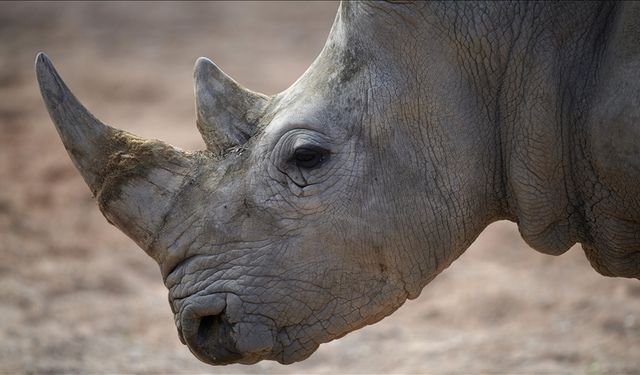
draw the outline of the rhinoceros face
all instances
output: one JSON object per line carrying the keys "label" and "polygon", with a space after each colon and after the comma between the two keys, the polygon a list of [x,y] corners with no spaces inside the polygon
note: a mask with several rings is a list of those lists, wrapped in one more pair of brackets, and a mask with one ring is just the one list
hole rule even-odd
{"label": "rhinoceros face", "polygon": [[[208,60],[200,59],[195,70],[199,127],[210,149],[204,152],[187,153],[160,142],[143,140],[100,123],[77,102],[43,54],[37,60],[38,77],[47,107],[72,158],[93,191],[106,218],[132,238],[160,264],[180,338],[199,359],[210,364],[253,363],[265,358],[287,363],[307,358],[318,345],[385,317],[408,298],[400,269],[411,270],[408,260],[387,250],[392,242],[401,243],[401,231],[392,232],[394,214],[377,198],[382,190],[377,181],[384,177],[373,154],[365,151],[363,123],[368,122],[366,73],[354,64],[338,69],[323,59],[289,90],[270,99],[241,89]],[[328,47],[328,55],[341,54]]]}
{"label": "rhinoceros face", "polygon": [[[45,103],[71,157],[92,190],[106,218],[133,239],[160,265],[180,338],[199,359],[212,364],[253,363],[266,358],[288,363],[306,358],[321,344],[385,317],[409,298],[417,296],[424,285],[454,260],[487,222],[468,207],[483,208],[477,196],[488,184],[475,184],[474,176],[485,173],[475,162],[458,157],[460,150],[475,152],[468,134],[467,118],[453,115],[448,102],[463,103],[445,80],[453,76],[444,65],[417,79],[418,70],[392,69],[416,57],[388,51],[394,27],[383,19],[380,24],[352,26],[375,29],[388,36],[384,43],[366,46],[366,40],[353,37],[357,30],[349,30],[341,15],[349,12],[343,5],[322,54],[301,79],[285,92],[269,98],[242,88],[207,59],[199,59],[195,69],[197,122],[208,150],[189,154],[159,141],[144,140],[100,123],[76,100],[43,54],[37,58],[37,73]],[[408,86],[418,83],[432,90],[428,97]]]}
{"label": "rhinoceros face", "polygon": [[[399,306],[407,298],[396,256],[383,250],[394,237],[378,225],[384,209],[375,197],[375,160],[364,150],[361,135],[364,102],[360,91],[332,92],[340,88],[337,75],[334,82],[313,73],[306,76],[288,91],[270,100],[258,117],[256,133],[243,145],[220,156],[210,153],[198,155],[162,229],[162,239],[154,245],[168,256],[160,261],[180,337],[199,359],[214,364],[234,362],[251,363],[266,358],[288,363],[306,358],[322,343],[379,320]],[[196,76],[214,66],[202,59],[196,68]],[[207,115],[199,112],[202,128]],[[359,86],[357,74],[351,83]],[[207,82],[197,83],[197,91]]]}

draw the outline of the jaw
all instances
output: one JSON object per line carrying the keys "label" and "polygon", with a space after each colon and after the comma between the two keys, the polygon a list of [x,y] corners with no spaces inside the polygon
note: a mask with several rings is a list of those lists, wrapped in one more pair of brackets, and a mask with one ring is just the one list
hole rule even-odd
{"label": "jaw", "polygon": [[[241,276],[208,283],[204,280],[197,284],[208,284],[207,291],[202,291],[190,296],[172,299],[179,333],[183,342],[198,359],[212,365],[224,365],[233,363],[252,364],[262,360],[273,360],[283,364],[289,364],[307,359],[323,343],[339,338],[350,332],[383,319],[403,303],[407,296],[404,290],[393,284],[375,284],[374,280],[363,278],[359,283],[348,277],[344,284],[355,287],[355,289],[344,287],[339,290],[309,289],[310,284],[302,280],[294,284],[280,285],[272,279],[263,278],[251,284]],[[244,293],[230,290],[241,285]],[[361,294],[355,291],[373,291],[374,293]],[[263,294],[253,293],[262,289]]]}
{"label": "jaw", "polygon": [[[321,342],[330,341],[333,337],[316,337],[300,336],[308,330],[315,332],[307,326],[287,322],[284,327],[279,327],[274,319],[267,316],[275,310],[288,311],[288,315],[295,315],[295,311],[299,309],[261,304],[252,304],[244,302],[237,294],[219,292],[169,300],[176,314],[176,323],[180,339],[199,360],[212,365],[225,365],[234,363],[253,364],[262,360],[275,360],[284,364],[300,361],[311,355],[319,345],[316,340]],[[256,297],[243,296],[245,301],[254,300]],[[319,321],[311,326],[320,326]]]}

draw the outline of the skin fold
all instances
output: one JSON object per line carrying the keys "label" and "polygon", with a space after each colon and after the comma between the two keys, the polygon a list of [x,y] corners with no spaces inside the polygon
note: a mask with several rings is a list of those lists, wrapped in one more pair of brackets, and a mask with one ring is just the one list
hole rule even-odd
{"label": "skin fold", "polygon": [[396,310],[406,299],[417,297],[424,286],[457,259],[489,223],[503,219],[515,220],[526,243],[538,251],[559,256],[579,241],[595,270],[607,276],[640,278],[640,7],[634,3],[582,3],[356,2],[341,4],[326,45],[312,66],[288,90],[270,97],[244,89],[207,58],[198,59],[194,75],[198,126],[208,150],[187,152],[156,140],[144,140],[99,122],[75,99],[44,54],[38,56],[35,67],[45,103],[71,158],[93,192],[103,214],[159,263],[180,338],[200,360],[211,364],[252,363],[265,359],[288,363],[305,359],[321,344],[378,321]]}

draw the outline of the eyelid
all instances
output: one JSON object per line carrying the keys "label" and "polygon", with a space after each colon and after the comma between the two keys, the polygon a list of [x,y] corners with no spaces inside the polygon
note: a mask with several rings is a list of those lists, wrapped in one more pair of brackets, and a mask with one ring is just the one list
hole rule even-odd
{"label": "eyelid", "polygon": [[330,154],[331,152],[330,150],[324,147],[317,144],[313,144],[305,143],[301,145],[295,145],[293,149],[293,151],[294,155],[297,151],[302,150],[307,150],[321,153],[326,154]]}
{"label": "eyelid", "polygon": [[326,135],[322,126],[313,125],[309,123],[299,122],[292,122],[280,123],[278,124],[273,122],[267,126],[265,130],[273,139],[280,139],[288,133],[302,133],[311,132],[316,134],[323,138],[329,139],[328,135]]}
{"label": "eyelid", "polygon": [[324,148],[322,145],[324,139],[320,140],[316,137],[311,136],[307,134],[303,134],[295,139],[294,143],[292,145],[292,149],[307,148],[313,149],[318,148]]}

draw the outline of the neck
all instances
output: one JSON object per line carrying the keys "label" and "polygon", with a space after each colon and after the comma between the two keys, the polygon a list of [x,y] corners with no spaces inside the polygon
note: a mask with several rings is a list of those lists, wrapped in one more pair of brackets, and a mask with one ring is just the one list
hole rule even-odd
{"label": "neck", "polygon": [[584,161],[584,127],[596,82],[604,44],[599,38],[606,34],[607,19],[613,11],[598,6],[580,8],[578,13],[555,13],[558,9],[544,9],[530,16],[536,18],[535,22],[549,25],[548,30],[533,35],[534,26],[517,34],[518,38],[511,41],[511,53],[505,64],[504,73],[497,91],[496,120],[500,129],[500,162],[503,173],[503,201],[507,209],[507,216],[517,221],[524,240],[538,251],[555,255],[563,253],[575,243],[586,239],[583,189],[578,184]]}
{"label": "neck", "polygon": [[[638,181],[640,174],[630,180],[633,163],[640,168],[638,145],[640,135],[636,123],[632,123],[633,113],[640,114],[633,99],[639,97],[638,72],[630,77],[629,71],[637,72],[640,61],[618,51],[628,51],[628,24],[638,19],[612,4],[595,4],[591,7],[580,8],[582,13],[568,13],[567,17],[553,16],[548,34],[526,42],[529,49],[522,48],[522,61],[514,60],[507,64],[504,82],[506,86],[498,96],[497,112],[505,115],[500,118],[501,158],[506,206],[509,217],[518,222],[520,232],[527,243],[538,251],[555,255],[563,253],[577,242],[582,243],[587,256],[596,270],[606,275],[636,277],[640,274],[638,249],[640,244],[637,234],[640,229],[640,205],[635,198],[640,189],[629,186],[631,181]],[[516,108],[516,111],[502,111],[503,108]],[[614,171],[626,169],[626,175]],[[637,190],[636,194],[629,194],[629,189]]]}
{"label": "neck", "polygon": [[[640,95],[640,60],[638,51],[640,7],[634,4],[598,3],[573,4],[567,3],[422,3],[410,13],[403,13],[402,7],[383,13],[386,18],[370,29],[380,30],[390,23],[394,28],[380,33],[379,50],[389,50],[393,58],[382,66],[400,66],[399,72],[421,71],[406,84],[424,100],[416,105],[421,108],[456,108],[447,117],[446,125],[431,116],[425,129],[442,132],[448,152],[443,152],[438,165],[446,165],[473,182],[474,191],[444,191],[444,199],[473,196],[462,211],[471,213],[472,221],[506,219],[515,220],[525,241],[536,250],[555,255],[563,253],[577,242],[582,243],[588,258],[599,272],[608,275],[638,277],[639,271],[640,184],[631,182],[640,180],[640,132],[637,125],[640,112],[637,100]],[[462,151],[474,169],[446,158]],[[394,33],[403,28],[407,38],[398,38]],[[428,150],[434,150],[434,145],[427,135]],[[375,22],[363,16],[361,22]],[[475,228],[468,237],[475,238]],[[393,77],[401,82],[404,76]],[[402,101],[395,97],[395,106]]]}
{"label": "neck", "polygon": [[[446,48],[454,52],[452,61],[457,64],[471,96],[477,98],[473,113],[477,119],[480,133],[493,136],[486,155],[493,154],[493,164],[488,167],[487,184],[494,186],[490,205],[497,207],[494,219],[506,218],[516,221],[524,240],[537,251],[557,255],[562,253],[580,241],[592,265],[605,275],[638,277],[640,260],[638,233],[640,229],[640,188],[629,186],[640,178],[640,173],[633,177],[615,171],[640,172],[640,136],[634,115],[639,116],[637,99],[640,95],[640,60],[637,56],[639,7],[633,4],[591,3],[578,5],[563,3],[500,3],[489,6],[479,3],[441,7],[437,4],[426,10],[432,25],[439,25],[444,32],[427,34],[442,36]],[[487,142],[486,136],[479,141]]]}

